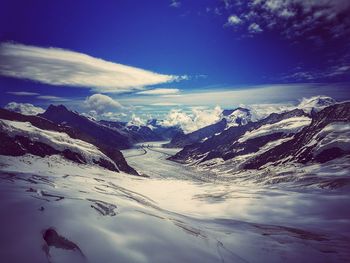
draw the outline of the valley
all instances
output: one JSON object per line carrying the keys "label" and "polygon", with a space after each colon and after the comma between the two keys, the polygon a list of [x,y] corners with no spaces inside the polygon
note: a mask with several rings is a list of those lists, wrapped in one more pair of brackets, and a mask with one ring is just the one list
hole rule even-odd
{"label": "valley", "polygon": [[[20,157],[1,156],[1,191],[0,205],[5,212],[0,220],[3,229],[0,239],[3,259],[14,259],[14,262],[28,261],[28,255],[32,262],[62,262],[66,261],[83,262],[180,262],[281,262],[303,262],[307,261],[322,262],[343,261],[350,256],[349,242],[350,216],[347,208],[350,198],[345,189],[334,190],[309,188],[294,190],[278,185],[239,184],[209,180],[210,176],[201,174],[193,167],[181,165],[167,160],[168,154],[172,154],[177,150],[160,148],[160,142],[139,144],[135,149],[122,150],[126,160],[146,177],[115,173],[97,166],[77,165],[57,155],[43,158],[27,155]],[[57,245],[46,242],[42,235],[53,232],[61,238],[56,238]],[[13,236],[14,231],[19,234]]]}

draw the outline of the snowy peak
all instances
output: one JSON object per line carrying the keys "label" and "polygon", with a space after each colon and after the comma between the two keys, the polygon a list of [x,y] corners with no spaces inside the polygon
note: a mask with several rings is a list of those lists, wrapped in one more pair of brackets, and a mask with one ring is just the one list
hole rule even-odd
{"label": "snowy peak", "polygon": [[250,110],[245,108],[237,107],[239,108],[237,108],[233,110],[224,110],[222,113],[224,119],[226,119],[227,123],[227,128],[235,126],[244,125],[251,121],[252,117]]}
{"label": "snowy peak", "polygon": [[336,102],[337,101],[332,98],[327,96],[313,96],[315,97],[307,98],[303,98],[299,105],[298,104],[298,108],[303,110],[307,113],[310,114],[318,112],[326,107],[330,106],[335,104]]}

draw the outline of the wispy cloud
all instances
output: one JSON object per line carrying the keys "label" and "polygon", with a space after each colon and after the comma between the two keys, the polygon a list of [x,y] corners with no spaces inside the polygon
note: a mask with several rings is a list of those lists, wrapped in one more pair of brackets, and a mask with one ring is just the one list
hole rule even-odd
{"label": "wispy cloud", "polygon": [[179,89],[171,88],[160,88],[156,89],[148,90],[137,92],[137,94],[146,95],[167,95],[176,94],[180,92],[180,90]]}
{"label": "wispy cloud", "polygon": [[257,33],[261,33],[263,31],[260,26],[259,24],[253,23],[249,25],[248,30],[249,32],[253,34]]}
{"label": "wispy cloud", "polygon": [[248,0],[246,1],[230,1],[230,5],[226,9],[236,12],[240,10],[239,16],[234,14],[227,17],[228,20],[225,25],[235,26],[236,29],[240,28],[244,32],[250,33],[251,35],[265,31],[269,31],[276,30],[280,31],[283,36],[291,39],[301,37],[303,38],[313,36],[318,38],[322,30],[322,37],[336,38],[343,36],[350,35],[349,25],[350,21],[348,14],[350,10],[350,1],[348,0],[265,0]]}
{"label": "wispy cloud", "polygon": [[12,92],[10,91],[5,93],[18,96],[35,96],[40,95],[39,93],[31,92],[22,91],[16,92]]}
{"label": "wispy cloud", "polygon": [[171,0],[171,2],[169,6],[175,8],[179,8],[181,6],[181,2],[177,0]]}
{"label": "wispy cloud", "polygon": [[88,88],[101,92],[123,92],[140,89],[146,86],[182,80],[188,78],[185,76],[165,75],[137,68],[103,60],[85,54],[58,48],[47,48],[9,43],[2,43],[0,46],[0,75],[37,81],[43,83],[53,85],[58,85]]}
{"label": "wispy cloud", "polygon": [[179,103],[171,102],[160,102],[156,103],[153,103],[150,105],[155,106],[175,106],[180,105]]}
{"label": "wispy cloud", "polygon": [[230,108],[235,107],[241,104],[271,103],[288,102],[295,101],[303,97],[309,97],[321,94],[333,97],[336,99],[350,99],[350,95],[348,85],[337,83],[332,84],[328,83],[323,84],[315,83],[296,83],[292,84],[276,84],[252,86],[235,87],[217,88],[215,91],[211,90],[199,90],[176,95],[178,96],[164,98],[161,96],[141,96],[134,98],[121,98],[119,101],[126,105],[149,105],[156,104],[160,105],[164,103],[171,103],[184,106],[200,106],[204,105],[211,106],[220,105],[221,107]]}
{"label": "wispy cloud", "polygon": [[37,99],[46,100],[47,100],[55,102],[65,102],[71,100],[66,98],[56,96],[46,95],[41,95],[36,97]]}

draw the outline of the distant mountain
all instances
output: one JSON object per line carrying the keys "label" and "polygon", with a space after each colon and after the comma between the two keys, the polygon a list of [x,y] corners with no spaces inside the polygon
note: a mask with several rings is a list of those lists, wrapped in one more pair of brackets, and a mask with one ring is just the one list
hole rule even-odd
{"label": "distant mountain", "polygon": [[119,150],[126,149],[131,147],[128,137],[115,130],[110,129],[99,123],[77,113],[69,110],[63,105],[56,106],[50,105],[46,111],[42,114],[37,115],[51,121],[57,124],[68,126],[80,131],[94,139],[99,145],[107,145],[114,148]]}
{"label": "distant mountain", "polygon": [[2,144],[0,151],[0,155],[20,156],[29,153],[34,155],[43,156],[55,154],[59,154],[66,158],[75,162],[96,164],[114,171],[122,171],[133,174],[138,174],[135,170],[128,165],[121,152],[117,149],[108,145],[108,142],[103,142],[103,140],[96,138],[78,129],[61,124],[55,123],[40,116],[27,116],[0,108],[0,136]]}
{"label": "distant mountain", "polygon": [[270,162],[276,162],[276,164],[293,161],[301,163],[306,163],[312,161],[323,163],[333,159],[338,158],[350,153],[350,102],[333,105],[325,108],[314,115],[311,124],[295,135],[292,139],[281,144],[263,153],[245,164],[244,169],[256,169]]}
{"label": "distant mountain", "polygon": [[317,112],[327,107],[335,104],[336,102],[337,101],[332,98],[327,96],[313,96],[315,97],[308,98],[304,98],[297,107],[303,110],[307,113],[312,114]]}
{"label": "distant mountain", "polygon": [[152,120],[148,121],[146,125],[139,125],[131,124],[127,122],[122,122],[108,121],[102,120],[98,122],[105,126],[110,128],[118,132],[124,136],[128,137],[130,144],[149,141],[157,141],[168,140],[172,138],[175,134],[181,131],[178,127],[165,127],[157,124],[157,120]]}
{"label": "distant mountain", "polygon": [[249,109],[239,107],[235,109],[231,110],[223,110],[221,120],[214,124],[209,125],[188,134],[180,133],[174,136],[170,143],[164,145],[164,147],[173,148],[182,148],[188,145],[201,142],[213,136],[218,133],[220,133],[229,128],[232,127],[245,125],[251,121],[251,114]]}
{"label": "distant mountain", "polygon": [[181,151],[169,159],[180,162],[192,162],[196,160],[206,161],[215,158],[221,158],[225,160],[230,159],[238,155],[241,155],[256,151],[263,145],[264,145],[270,141],[290,136],[305,125],[309,120],[306,114],[301,109],[297,109],[283,113],[273,113],[266,118],[255,122],[249,122],[245,125],[232,126],[218,134],[213,136],[206,140],[200,143],[196,143],[187,146]]}
{"label": "distant mountain", "polygon": [[[216,169],[221,166],[226,165],[226,170],[239,171],[254,169],[264,169],[273,166],[281,166],[288,163],[295,163],[304,164],[316,162],[317,163],[324,163],[339,158],[350,155],[350,102],[338,103],[327,99],[323,105],[317,104],[316,110],[311,110],[309,114],[299,108],[288,112],[280,113],[273,113],[266,118],[255,122],[250,122],[245,125],[232,127],[202,142],[198,142],[187,146],[169,159],[177,162],[203,166],[204,165],[208,167],[215,164]],[[333,105],[323,107],[329,103]]]}

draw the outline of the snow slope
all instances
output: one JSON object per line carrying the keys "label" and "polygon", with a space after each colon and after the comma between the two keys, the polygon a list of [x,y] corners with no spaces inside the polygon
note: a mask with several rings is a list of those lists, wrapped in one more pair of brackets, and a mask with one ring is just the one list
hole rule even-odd
{"label": "snow slope", "polygon": [[[112,172],[96,166],[81,165],[65,160],[60,156],[54,155],[43,158],[27,155],[18,157],[0,156],[0,207],[3,212],[0,218],[1,233],[0,238],[1,250],[1,259],[5,262],[92,262],[127,262],[138,263],[151,262],[155,263],[200,262],[206,263],[219,262],[345,262],[350,255],[350,251],[348,245],[350,224],[346,208],[350,198],[339,191],[310,191],[306,192],[248,186],[226,183],[201,181],[204,174],[192,171],[192,180],[180,179],[182,175],[181,166],[176,169],[172,169],[176,164],[165,160],[160,148],[153,148],[144,155],[142,149],[129,150],[129,162],[141,165],[135,168],[148,174],[151,178],[143,178],[131,176],[121,173],[118,177]],[[48,232],[56,233],[56,238],[45,238]],[[162,178],[162,171],[167,173]]]}
{"label": "snow slope", "polygon": [[299,116],[301,117],[294,117],[286,119],[281,120],[281,121],[276,123],[263,125],[257,129],[250,131],[246,132],[238,141],[239,142],[243,142],[247,140],[275,133],[280,133],[281,132],[287,134],[293,134],[298,132],[303,128],[311,123],[311,119],[309,117],[303,116]]}
{"label": "snow slope", "polygon": [[79,153],[89,164],[94,164],[94,160],[99,161],[101,158],[109,161],[113,164],[113,161],[99,150],[96,146],[86,142],[78,139],[74,139],[65,133],[46,130],[41,129],[34,126],[29,122],[23,122],[4,120],[0,120],[0,131],[5,133],[12,137],[19,136],[27,137],[34,142],[40,142],[46,144],[59,151],[63,151],[67,149],[71,150],[72,152]]}

